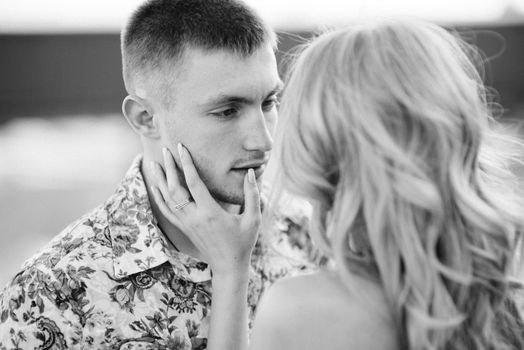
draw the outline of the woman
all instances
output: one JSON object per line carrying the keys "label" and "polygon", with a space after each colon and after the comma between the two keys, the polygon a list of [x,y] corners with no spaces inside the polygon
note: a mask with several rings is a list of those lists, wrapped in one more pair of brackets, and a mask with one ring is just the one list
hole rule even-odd
{"label": "woman", "polygon": [[[298,58],[283,94],[281,113],[283,122],[277,148],[282,188],[311,202],[314,208],[311,228],[314,240],[335,263],[335,269],[283,281],[270,290],[259,307],[250,346],[254,349],[524,349],[524,328],[514,302],[515,283],[510,281],[524,222],[522,186],[510,169],[523,147],[516,139],[498,132],[497,124],[491,114],[489,97],[471,58],[472,48],[445,30],[433,24],[411,20],[384,20],[327,33],[314,40]],[[202,190],[188,152],[182,148],[182,162],[196,206],[209,206],[209,217],[214,217],[213,243],[204,242],[210,238],[195,231],[196,240],[217,271],[212,282],[224,292],[214,298],[208,348],[213,349],[240,349],[246,347],[245,316],[246,261],[255,239],[259,219],[256,187],[247,174],[245,182],[246,209],[244,214],[231,218],[212,205],[211,197],[198,195]],[[181,225],[191,225],[191,206],[186,212],[174,211],[167,191],[156,191],[158,201],[167,200],[162,209]]]}

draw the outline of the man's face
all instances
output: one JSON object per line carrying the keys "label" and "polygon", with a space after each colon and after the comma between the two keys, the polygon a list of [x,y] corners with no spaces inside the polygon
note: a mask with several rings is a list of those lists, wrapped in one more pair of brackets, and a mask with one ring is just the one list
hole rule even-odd
{"label": "man's face", "polygon": [[176,72],[172,78],[168,94],[169,106],[158,110],[162,139],[162,143],[170,149],[177,159],[178,165],[177,142],[181,143],[189,150],[199,174],[214,197],[218,200],[229,203],[239,204],[243,203],[243,180],[248,168],[254,168],[259,183],[269,157],[273,142],[272,137],[277,119],[277,96],[281,87],[275,56],[271,47],[267,45],[260,48],[250,56],[243,57],[228,51],[208,51],[196,49],[188,49],[182,64],[171,70]]}

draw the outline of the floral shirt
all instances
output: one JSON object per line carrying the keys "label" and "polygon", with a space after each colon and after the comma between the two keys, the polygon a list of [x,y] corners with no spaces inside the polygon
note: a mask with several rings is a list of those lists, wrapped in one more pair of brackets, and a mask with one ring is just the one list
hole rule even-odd
{"label": "floral shirt", "polygon": [[[7,349],[205,349],[209,323],[209,316],[212,294],[210,269],[207,264],[177,251],[168,245],[153,216],[140,170],[141,160],[139,155],[115,193],[108,201],[69,226],[36,255],[25,263],[21,270],[0,294],[0,350]],[[277,248],[287,242],[283,237],[292,222],[280,216],[285,221],[264,233],[265,239],[259,239],[253,252],[248,301],[251,321],[262,292],[276,279],[311,267],[302,258],[292,259]],[[287,251],[297,251],[292,247]]]}

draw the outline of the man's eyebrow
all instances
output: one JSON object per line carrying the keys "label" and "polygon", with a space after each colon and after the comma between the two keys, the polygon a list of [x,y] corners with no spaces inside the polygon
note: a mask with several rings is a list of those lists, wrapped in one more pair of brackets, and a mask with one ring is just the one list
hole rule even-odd
{"label": "man's eyebrow", "polygon": [[[224,94],[220,94],[205,102],[200,105],[205,106],[209,106],[225,104],[233,103],[244,104],[253,104],[254,100],[253,99],[241,96],[237,96]],[[283,83],[280,79],[273,89],[267,94],[266,98],[279,94],[283,88]]]}
{"label": "man's eyebrow", "polygon": [[221,94],[213,98],[204,104],[205,105],[216,105],[232,103],[246,104],[252,102],[252,100],[248,98],[239,96]]}

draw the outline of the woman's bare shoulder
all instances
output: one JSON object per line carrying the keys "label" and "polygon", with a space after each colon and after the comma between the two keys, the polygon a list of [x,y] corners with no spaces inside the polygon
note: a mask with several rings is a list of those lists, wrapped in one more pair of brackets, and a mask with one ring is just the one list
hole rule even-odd
{"label": "woman's bare shoulder", "polygon": [[[397,349],[396,333],[380,288],[364,281],[356,286],[355,293],[349,292],[337,275],[331,272],[320,272],[313,274],[281,280],[271,287],[263,298],[257,314],[252,340],[252,349],[321,349],[325,350],[336,349]],[[354,294],[359,293],[364,299]]]}

